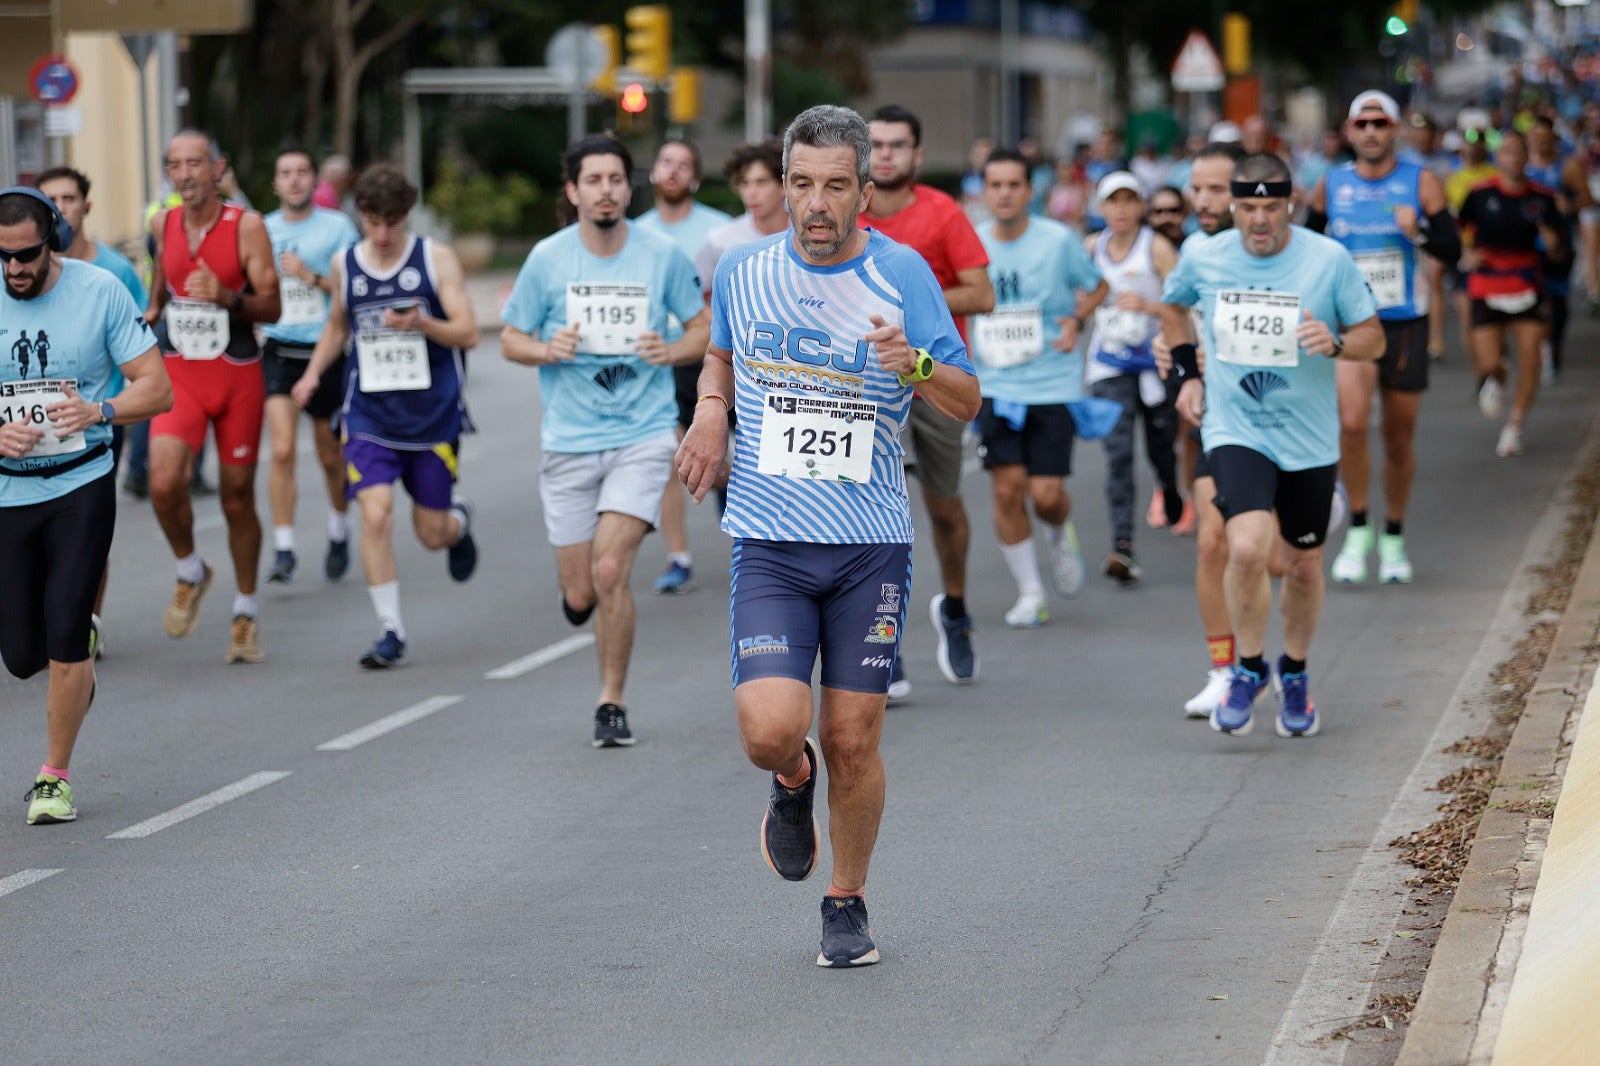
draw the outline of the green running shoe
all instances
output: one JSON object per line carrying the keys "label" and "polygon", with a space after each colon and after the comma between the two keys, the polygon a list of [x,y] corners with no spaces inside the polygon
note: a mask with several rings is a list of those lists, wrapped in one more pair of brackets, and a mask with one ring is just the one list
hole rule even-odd
{"label": "green running shoe", "polygon": [[30,801],[27,817],[27,824],[48,824],[74,821],[78,815],[72,803],[72,789],[69,783],[52,775],[40,774],[24,799]]}
{"label": "green running shoe", "polygon": [[1345,584],[1358,584],[1366,581],[1368,574],[1368,557],[1372,551],[1374,540],[1372,527],[1368,525],[1350,527],[1346,532],[1343,544],[1331,567],[1331,576],[1335,582]]}

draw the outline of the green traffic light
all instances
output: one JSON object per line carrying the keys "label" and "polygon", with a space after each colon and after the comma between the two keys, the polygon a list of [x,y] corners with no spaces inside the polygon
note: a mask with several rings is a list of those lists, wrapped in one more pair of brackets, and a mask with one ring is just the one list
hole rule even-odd
{"label": "green traffic light", "polygon": [[1397,15],[1393,15],[1388,18],[1385,26],[1386,34],[1393,36],[1398,36],[1407,34],[1409,28],[1405,20]]}

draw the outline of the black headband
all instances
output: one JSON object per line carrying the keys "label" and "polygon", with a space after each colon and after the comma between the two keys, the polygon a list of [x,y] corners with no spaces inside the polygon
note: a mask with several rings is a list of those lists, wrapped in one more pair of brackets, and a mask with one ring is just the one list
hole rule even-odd
{"label": "black headband", "polygon": [[1241,181],[1233,178],[1230,182],[1230,193],[1233,198],[1289,198],[1292,193],[1292,182],[1288,179],[1277,181]]}

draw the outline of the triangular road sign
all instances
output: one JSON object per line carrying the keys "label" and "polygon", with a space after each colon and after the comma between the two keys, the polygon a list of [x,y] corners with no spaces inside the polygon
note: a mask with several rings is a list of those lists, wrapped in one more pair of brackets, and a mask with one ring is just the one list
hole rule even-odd
{"label": "triangular road sign", "polygon": [[1181,92],[1203,92],[1221,90],[1226,80],[1221,58],[1207,36],[1200,29],[1193,29],[1188,35],[1173,64],[1171,79],[1174,90]]}

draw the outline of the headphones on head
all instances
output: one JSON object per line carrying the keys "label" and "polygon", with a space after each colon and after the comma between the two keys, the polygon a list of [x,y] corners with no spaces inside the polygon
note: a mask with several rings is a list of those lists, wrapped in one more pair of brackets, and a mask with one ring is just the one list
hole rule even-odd
{"label": "headphones on head", "polygon": [[49,230],[45,237],[48,248],[55,252],[65,252],[74,241],[74,231],[51,199],[35,188],[28,186],[11,186],[0,191],[0,198],[12,195],[22,195],[30,197],[42,203],[49,208],[53,220]]}

